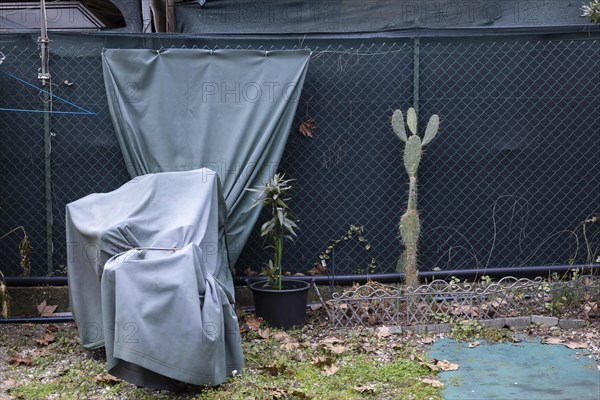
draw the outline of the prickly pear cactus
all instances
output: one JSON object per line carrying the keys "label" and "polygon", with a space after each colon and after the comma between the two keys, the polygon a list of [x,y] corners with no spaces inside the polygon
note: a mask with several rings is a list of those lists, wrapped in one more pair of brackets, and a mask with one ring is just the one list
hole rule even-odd
{"label": "prickly pear cactus", "polygon": [[399,139],[405,143],[403,162],[409,178],[409,189],[407,211],[401,216],[399,227],[401,237],[405,247],[397,266],[397,271],[405,273],[406,285],[415,288],[418,284],[418,270],[417,265],[418,243],[420,232],[420,223],[417,205],[417,174],[424,146],[430,143],[436,136],[439,128],[439,119],[438,115],[431,116],[427,126],[425,134],[422,140],[417,133],[417,116],[414,108],[409,108],[407,113],[406,124],[411,135],[407,136],[403,114],[401,110],[396,110],[392,116],[392,127]]}

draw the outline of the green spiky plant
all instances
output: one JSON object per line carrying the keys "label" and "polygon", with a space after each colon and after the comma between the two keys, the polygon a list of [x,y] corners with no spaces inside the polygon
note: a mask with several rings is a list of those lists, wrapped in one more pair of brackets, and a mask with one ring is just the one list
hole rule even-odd
{"label": "green spiky plant", "polygon": [[247,190],[260,194],[253,206],[263,205],[271,210],[271,218],[261,226],[261,236],[268,238],[272,244],[270,247],[274,249],[274,258],[271,260],[261,273],[267,277],[267,282],[276,290],[282,290],[282,282],[283,270],[282,266],[283,246],[285,238],[292,241],[296,234],[294,230],[297,226],[288,207],[289,195],[292,179],[285,179],[285,174],[276,174],[273,178],[264,185],[264,187]]}
{"label": "green spiky plant", "polygon": [[405,248],[397,267],[398,272],[404,271],[406,284],[414,289],[418,284],[418,269],[417,265],[418,243],[420,232],[420,223],[417,205],[417,174],[424,147],[430,143],[436,136],[439,126],[439,117],[436,113],[430,117],[423,140],[417,135],[417,114],[412,106],[407,113],[406,123],[411,135],[407,137],[404,118],[402,110],[396,110],[392,117],[392,126],[395,133],[405,144],[403,159],[405,168],[409,178],[409,188],[407,209],[400,219],[399,230]]}
{"label": "green spiky plant", "polygon": [[581,17],[587,17],[591,23],[595,24],[600,22],[600,0],[593,0],[586,4],[582,5],[580,10],[582,11]]}

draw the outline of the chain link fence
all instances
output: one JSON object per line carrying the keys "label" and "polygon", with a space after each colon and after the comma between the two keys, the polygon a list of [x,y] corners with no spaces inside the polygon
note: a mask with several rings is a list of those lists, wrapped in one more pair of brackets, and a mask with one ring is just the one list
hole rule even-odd
{"label": "chain link fence", "polygon": [[[441,128],[437,138],[426,148],[419,173],[419,206],[422,223],[419,262],[423,270],[479,268],[588,263],[596,261],[600,232],[593,216],[598,214],[600,166],[596,158],[599,150],[600,42],[591,39],[531,41],[506,37],[502,38],[420,39],[420,67],[414,71],[415,46],[413,40],[308,40],[301,44],[313,50],[305,85],[280,170],[296,180],[290,205],[300,221],[299,235],[294,244],[286,246],[285,263],[290,272],[307,272],[330,242],[344,236],[350,225],[363,225],[372,250],[368,255],[357,241],[336,247],[335,260],[328,273],[341,274],[394,272],[402,250],[397,224],[407,202],[408,182],[402,161],[402,144],[392,132],[390,120],[393,109],[411,107],[416,83],[418,83],[421,128],[432,113],[440,114]],[[70,247],[65,243],[65,204],[91,193],[115,190],[128,179],[108,110],[101,66],[101,48],[291,48],[300,43],[280,40],[255,42],[241,39],[200,39],[169,37],[60,34],[52,36],[50,68],[52,76],[52,111],[76,112],[75,104],[96,114],[50,114],[51,153],[44,148],[44,113],[44,94],[14,78],[18,77],[40,88],[37,76],[40,61],[36,35],[1,35],[0,50],[7,57],[0,68],[0,159],[2,170],[0,186],[0,233],[23,225],[33,241],[32,275],[63,275]],[[236,271],[259,270],[269,257],[259,233],[259,223],[237,262]],[[18,232],[0,241],[1,270],[6,276],[19,275]],[[309,140],[298,133],[298,125],[309,119],[316,121],[315,137]],[[51,264],[47,260],[46,207],[52,207]],[[51,159],[51,199],[46,196],[46,155]],[[367,271],[371,255],[377,259],[376,271]]]}

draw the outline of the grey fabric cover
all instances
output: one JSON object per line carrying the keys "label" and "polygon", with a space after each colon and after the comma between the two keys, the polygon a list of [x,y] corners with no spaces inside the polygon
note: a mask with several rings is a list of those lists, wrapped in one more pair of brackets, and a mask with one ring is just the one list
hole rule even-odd
{"label": "grey fabric cover", "polygon": [[132,364],[174,379],[197,385],[213,385],[223,383],[233,370],[241,370],[243,366],[239,328],[230,291],[214,277],[203,251],[197,244],[192,243],[177,251],[163,250],[132,250],[114,257],[106,263],[101,286],[104,330],[108,372],[141,386],[150,386],[142,380],[147,375],[131,369]]}
{"label": "grey fabric cover", "polygon": [[[69,291],[72,311],[77,322],[81,341],[85,348],[94,349],[106,344],[108,367],[115,374],[140,385],[157,380],[147,377],[150,372],[193,384],[217,384],[224,381],[226,374],[243,366],[239,329],[233,307],[234,293],[232,277],[222,250],[222,228],[227,215],[218,177],[208,168],[190,171],[149,174],[135,178],[113,192],[89,195],[66,206],[67,241],[70,251],[68,262]],[[137,247],[179,250],[148,250],[144,251],[128,250]]]}
{"label": "grey fabric cover", "polygon": [[227,236],[231,261],[235,263],[261,211],[260,207],[251,208],[254,196],[245,189],[264,184],[277,170],[290,130],[307,70],[310,54],[308,50],[277,51],[176,49],[152,50],[105,49],[103,53],[103,69],[110,113],[129,173],[133,177],[155,172],[190,170],[205,167],[215,170],[221,179],[228,212]]}

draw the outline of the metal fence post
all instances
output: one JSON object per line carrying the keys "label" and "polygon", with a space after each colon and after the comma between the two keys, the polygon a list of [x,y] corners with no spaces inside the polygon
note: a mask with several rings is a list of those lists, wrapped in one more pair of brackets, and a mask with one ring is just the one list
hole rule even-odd
{"label": "metal fence post", "polygon": [[47,277],[53,274],[53,238],[52,193],[51,137],[50,124],[50,113],[52,109],[51,105],[52,99],[49,93],[52,89],[51,86],[49,64],[49,48],[48,50],[49,39],[47,33],[47,25],[45,10],[45,4],[42,0],[41,7],[41,33],[38,42],[40,50],[41,68],[37,78],[41,81],[43,87],[47,89],[43,91],[44,129],[44,164],[45,186],[46,236],[46,256]]}
{"label": "metal fence post", "polygon": [[45,175],[45,197],[46,219],[46,234],[47,276],[51,276],[53,273],[53,225],[52,221],[53,217],[52,210],[52,181],[51,148],[50,114],[50,96],[45,92],[43,96],[44,108],[44,143]]}
{"label": "metal fence post", "polygon": [[419,111],[420,77],[420,38],[415,36],[413,46],[413,107],[418,117]]}

